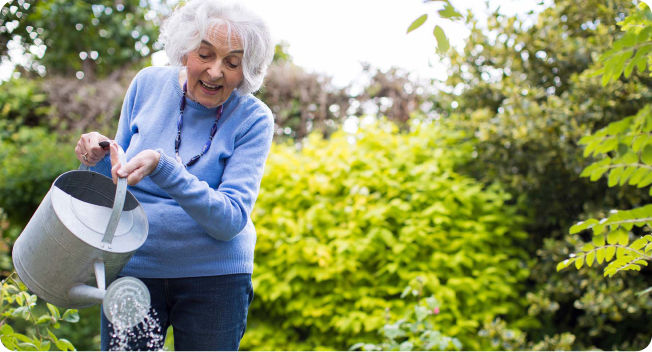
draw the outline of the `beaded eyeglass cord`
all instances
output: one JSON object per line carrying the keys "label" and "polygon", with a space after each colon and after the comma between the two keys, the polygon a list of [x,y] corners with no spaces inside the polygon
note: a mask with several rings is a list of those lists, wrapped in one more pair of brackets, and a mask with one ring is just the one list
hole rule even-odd
{"label": "beaded eyeglass cord", "polygon": [[[194,164],[208,151],[210,147],[217,130],[217,124],[222,115],[224,105],[223,104],[218,107],[216,114],[215,120],[210,132],[209,138],[202,149],[200,154],[194,156],[184,165],[186,168]],[[187,82],[185,82],[183,86],[183,95],[180,102],[180,112],[177,124],[178,129],[176,138],[175,143],[175,149],[176,159],[182,164],[183,164],[182,160],[179,154],[179,150],[181,142],[181,134],[183,123],[183,115],[186,104]]]}

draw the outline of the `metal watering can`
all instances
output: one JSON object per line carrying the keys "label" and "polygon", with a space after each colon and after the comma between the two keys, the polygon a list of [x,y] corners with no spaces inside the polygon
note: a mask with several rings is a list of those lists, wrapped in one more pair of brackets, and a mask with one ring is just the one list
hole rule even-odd
{"label": "metal watering can", "polygon": [[[144,211],[134,196],[128,191],[126,178],[120,178],[115,186],[110,178],[92,171],[83,165],[79,169],[67,172],[57,178],[15,243],[12,252],[13,263],[18,276],[32,292],[49,303],[66,308],[82,308],[101,303],[106,317],[118,328],[126,328],[134,326],[143,321],[149,310],[150,298],[148,289],[140,280],[130,277],[116,278],[133,253],[145,242],[148,231],[148,222]],[[124,165],[126,160],[124,152],[120,149],[120,161]]]}

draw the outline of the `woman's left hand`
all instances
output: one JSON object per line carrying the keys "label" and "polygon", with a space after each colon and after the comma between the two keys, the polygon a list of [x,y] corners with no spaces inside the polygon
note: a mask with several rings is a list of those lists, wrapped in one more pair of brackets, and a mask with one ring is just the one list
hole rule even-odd
{"label": "woman's left hand", "polygon": [[117,183],[118,177],[122,178],[126,177],[128,185],[134,185],[141,181],[145,177],[152,173],[156,168],[160,159],[160,153],[150,149],[142,151],[135,156],[124,165],[120,165],[118,154],[118,147],[117,143],[112,143],[110,147],[111,162],[112,166],[111,172],[114,183]]}

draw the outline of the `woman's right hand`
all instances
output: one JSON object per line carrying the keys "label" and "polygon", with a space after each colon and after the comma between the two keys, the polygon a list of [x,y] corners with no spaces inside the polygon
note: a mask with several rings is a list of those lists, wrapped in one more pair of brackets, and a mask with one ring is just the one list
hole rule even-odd
{"label": "woman's right hand", "polygon": [[89,166],[93,166],[103,159],[109,151],[108,146],[106,149],[99,145],[100,142],[105,141],[110,141],[110,139],[97,132],[89,132],[91,133],[82,134],[75,148],[75,153],[79,161],[85,165]]}

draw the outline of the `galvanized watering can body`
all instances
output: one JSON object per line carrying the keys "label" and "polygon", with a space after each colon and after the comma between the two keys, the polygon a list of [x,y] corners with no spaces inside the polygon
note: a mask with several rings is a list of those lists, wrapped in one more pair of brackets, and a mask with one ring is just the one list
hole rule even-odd
{"label": "galvanized watering can body", "polygon": [[65,308],[81,308],[100,303],[105,303],[104,311],[111,321],[107,305],[109,298],[114,309],[131,296],[146,295],[146,303],[149,307],[149,293],[143,283],[133,277],[114,280],[135,251],[145,242],[148,231],[148,222],[144,211],[134,196],[126,190],[126,179],[119,179],[117,188],[109,177],[91,171],[75,170],[60,175],[56,180],[14,245],[12,256],[16,271],[21,279],[31,291],[49,303]]}

